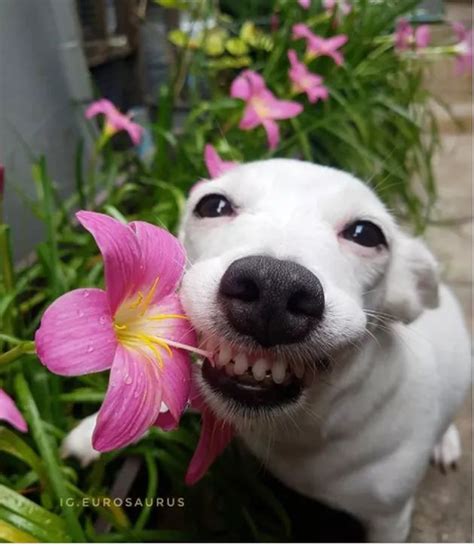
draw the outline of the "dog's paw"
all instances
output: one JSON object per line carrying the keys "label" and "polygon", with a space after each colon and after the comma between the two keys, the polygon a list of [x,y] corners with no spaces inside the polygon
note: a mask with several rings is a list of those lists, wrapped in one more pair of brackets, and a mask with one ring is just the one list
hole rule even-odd
{"label": "dog's paw", "polygon": [[92,446],[92,435],[96,424],[97,414],[93,414],[80,422],[64,439],[61,446],[60,453],[62,458],[71,457],[78,459],[83,467],[88,465],[100,457],[100,452],[96,451]]}
{"label": "dog's paw", "polygon": [[434,447],[432,455],[432,463],[440,469],[444,474],[450,469],[457,469],[457,464],[462,452],[461,447],[461,443],[459,433],[457,427],[453,424],[451,424],[446,431],[438,444]]}

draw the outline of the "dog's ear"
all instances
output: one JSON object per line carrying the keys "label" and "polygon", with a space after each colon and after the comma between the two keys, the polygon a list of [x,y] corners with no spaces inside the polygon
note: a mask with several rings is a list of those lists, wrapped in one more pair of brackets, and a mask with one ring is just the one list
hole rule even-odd
{"label": "dog's ear", "polygon": [[409,237],[399,232],[392,245],[392,256],[386,280],[386,291],[383,311],[394,318],[408,324],[416,319],[426,308],[436,308],[438,304],[438,287],[439,281],[437,261],[421,240]]}

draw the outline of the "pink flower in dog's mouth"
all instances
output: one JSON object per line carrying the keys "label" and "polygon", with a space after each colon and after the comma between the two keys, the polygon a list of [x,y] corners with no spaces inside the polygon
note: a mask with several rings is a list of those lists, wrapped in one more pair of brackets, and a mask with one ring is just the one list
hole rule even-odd
{"label": "pink flower in dog's mouth", "polygon": [[[154,424],[169,429],[177,424],[188,400],[190,389],[190,361],[187,351],[201,352],[195,348],[195,334],[183,311],[175,291],[184,272],[185,252],[179,242],[168,232],[145,222],[133,222],[126,225],[104,214],[82,211],[77,214],[80,223],[93,235],[104,259],[106,289],[76,289],[60,297],[45,312],[35,338],[37,354],[43,364],[52,372],[68,376],[81,375],[110,369],[110,379],[104,402],[100,410],[93,436],[93,447],[100,452],[119,448],[136,441]],[[169,412],[159,414],[163,402]]]}

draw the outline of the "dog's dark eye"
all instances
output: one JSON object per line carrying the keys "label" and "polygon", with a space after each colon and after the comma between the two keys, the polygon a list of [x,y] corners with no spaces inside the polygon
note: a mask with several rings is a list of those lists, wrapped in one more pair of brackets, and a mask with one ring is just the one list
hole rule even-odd
{"label": "dog's dark eye", "polygon": [[202,218],[212,218],[216,217],[229,216],[233,214],[234,210],[231,203],[225,196],[218,194],[210,194],[205,196],[199,201],[194,210],[195,215]]}
{"label": "dog's dark eye", "polygon": [[347,226],[341,233],[342,237],[363,246],[367,247],[388,246],[385,236],[379,227],[369,221],[359,220]]}

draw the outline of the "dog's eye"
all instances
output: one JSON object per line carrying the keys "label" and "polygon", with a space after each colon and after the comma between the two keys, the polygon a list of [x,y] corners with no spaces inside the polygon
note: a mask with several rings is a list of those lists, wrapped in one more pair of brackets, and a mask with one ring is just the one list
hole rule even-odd
{"label": "dog's eye", "polygon": [[218,194],[210,194],[205,196],[199,201],[194,210],[195,215],[202,218],[212,218],[216,217],[229,216],[233,214],[234,210],[231,203],[225,196]]}
{"label": "dog's eye", "polygon": [[344,229],[341,234],[342,237],[355,243],[367,247],[388,246],[386,239],[381,229],[370,221],[359,220],[351,224]]}

